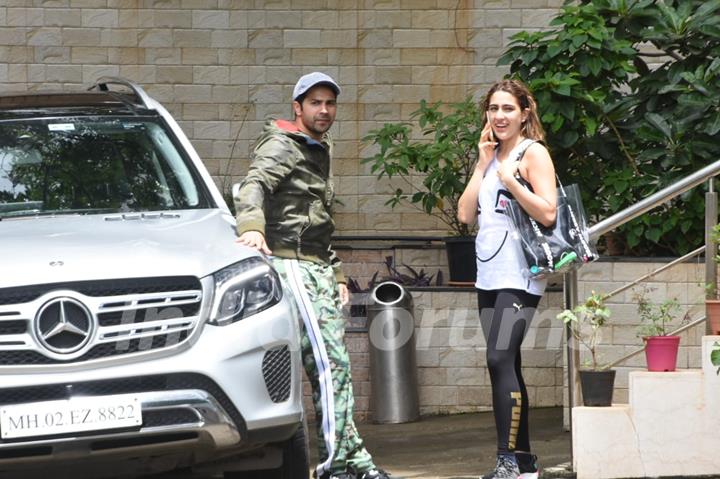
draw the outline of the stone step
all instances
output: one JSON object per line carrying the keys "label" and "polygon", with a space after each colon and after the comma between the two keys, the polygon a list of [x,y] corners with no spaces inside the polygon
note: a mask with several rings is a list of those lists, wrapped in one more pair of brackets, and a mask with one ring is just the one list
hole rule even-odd
{"label": "stone step", "polygon": [[672,372],[656,372],[636,371],[629,374],[629,404],[617,404],[607,408],[577,407],[573,409],[573,465],[578,478],[606,479],[675,476],[685,477],[720,474],[720,455],[716,453],[720,428],[720,379],[710,361],[710,351],[716,341],[720,342],[720,336],[704,336],[703,341],[703,369]]}

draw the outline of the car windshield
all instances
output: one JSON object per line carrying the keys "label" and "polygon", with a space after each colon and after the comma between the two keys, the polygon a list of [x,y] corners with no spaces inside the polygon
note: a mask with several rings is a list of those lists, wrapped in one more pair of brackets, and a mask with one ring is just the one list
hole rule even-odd
{"label": "car windshield", "polygon": [[180,153],[161,125],[152,118],[117,118],[90,117],[17,120],[0,122],[0,218],[37,215],[78,214],[174,210],[209,207],[208,199],[197,178],[197,173]]}

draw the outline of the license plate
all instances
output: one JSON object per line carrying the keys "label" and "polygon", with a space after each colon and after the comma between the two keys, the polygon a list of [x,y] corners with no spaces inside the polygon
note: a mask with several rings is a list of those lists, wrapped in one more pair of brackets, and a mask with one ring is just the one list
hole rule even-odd
{"label": "license plate", "polygon": [[79,397],[66,400],[49,401],[15,405],[0,406],[0,438],[5,439],[62,434],[88,431],[135,427],[142,425],[141,405],[135,395],[116,395],[113,396]]}

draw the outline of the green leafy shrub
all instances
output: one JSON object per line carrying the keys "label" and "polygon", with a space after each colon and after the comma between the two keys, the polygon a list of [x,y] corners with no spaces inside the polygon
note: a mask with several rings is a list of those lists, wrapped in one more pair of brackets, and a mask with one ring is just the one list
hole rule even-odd
{"label": "green leafy shrub", "polygon": [[[652,301],[649,296],[654,289],[645,286],[633,291],[633,299],[637,304],[637,311],[642,324],[638,329],[638,334],[640,337],[661,336],[667,336],[671,331],[671,326],[680,312],[681,308],[677,298],[672,298],[666,299],[659,303]],[[689,315],[686,313],[682,320],[683,323],[689,321]]]}
{"label": "green leafy shrub", "polygon": [[[548,143],[560,175],[582,185],[585,207],[593,221],[606,217],[720,158],[720,0],[583,0],[566,3],[547,31],[517,33],[499,63],[510,65],[511,73],[525,81],[536,96],[548,136]],[[696,188],[673,201],[621,227],[619,231],[632,254],[683,254],[703,243],[704,203],[702,188]]]}
{"label": "green leafy shrub", "polygon": [[379,150],[375,155],[362,161],[371,163],[371,171],[381,178],[385,175],[389,178],[397,177],[403,180],[404,186],[397,188],[394,194],[386,203],[393,207],[402,202],[412,205],[426,213],[440,219],[455,236],[467,236],[471,234],[471,228],[457,219],[458,201],[472,175],[477,156],[477,145],[481,131],[480,127],[482,115],[478,105],[470,97],[463,102],[448,105],[440,102],[430,105],[423,99],[418,110],[412,113],[412,118],[417,120],[423,139],[415,142],[412,138],[412,123],[386,123],[382,128],[370,131],[362,140],[367,143],[378,146]]}
{"label": "green leafy shrub", "polygon": [[569,325],[571,331],[574,337],[578,340],[579,344],[583,346],[590,352],[591,358],[589,365],[590,369],[595,371],[607,369],[607,366],[600,364],[598,357],[597,349],[601,336],[601,331],[612,313],[604,302],[607,296],[593,291],[583,304],[577,306],[571,310],[567,309],[557,315],[557,319],[562,320],[564,324]]}

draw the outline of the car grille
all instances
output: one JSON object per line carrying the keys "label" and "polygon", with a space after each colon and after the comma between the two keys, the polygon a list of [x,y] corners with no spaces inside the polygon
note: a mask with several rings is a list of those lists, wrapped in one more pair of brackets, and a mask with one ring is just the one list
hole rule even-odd
{"label": "car grille", "polygon": [[[246,437],[247,431],[244,419],[224,391],[212,380],[203,375],[191,373],[180,373],[166,375],[140,376],[129,378],[61,384],[0,389],[0,405],[37,402],[66,399],[71,396],[101,396],[164,391],[169,391],[193,389],[207,392],[216,400],[232,419],[243,437]],[[193,423],[199,419],[192,411],[173,407],[163,412],[159,411],[149,412],[144,418],[144,427],[167,425]],[[13,442],[16,440],[0,440],[0,444]]]}
{"label": "car grille", "polygon": [[73,290],[90,297],[114,296],[179,291],[198,289],[200,285],[196,277],[188,276],[180,276],[178,277],[135,278],[89,281],[65,282],[7,288],[0,289],[0,305],[5,305],[30,302],[49,292],[57,290]]}
{"label": "car grille", "polygon": [[291,385],[291,356],[288,346],[281,346],[267,351],[263,357],[262,370],[267,390],[272,401],[276,403],[282,402],[288,399],[290,395]]}
{"label": "car grille", "polygon": [[[93,360],[167,348],[185,342],[199,324],[202,298],[202,286],[197,278],[186,276],[176,277],[143,278],[112,280],[72,282],[0,289],[0,366],[35,365],[84,362]],[[41,308],[56,297],[69,297],[85,306],[93,318],[97,331],[87,345],[71,354],[51,350],[38,339],[39,334],[35,329],[36,317]]]}

